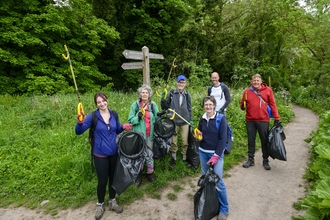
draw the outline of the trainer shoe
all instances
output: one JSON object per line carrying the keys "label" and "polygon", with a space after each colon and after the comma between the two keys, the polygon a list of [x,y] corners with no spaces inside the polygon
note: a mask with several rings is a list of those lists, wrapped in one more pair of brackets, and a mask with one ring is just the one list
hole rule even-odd
{"label": "trainer shoe", "polygon": [[265,170],[269,170],[272,168],[270,167],[268,161],[269,163],[268,159],[263,159],[263,165]]}
{"label": "trainer shoe", "polygon": [[104,211],[104,203],[96,203],[96,210],[95,219],[98,220],[102,218]]}
{"label": "trainer shoe", "polygon": [[253,158],[249,158],[246,163],[243,164],[243,167],[246,168],[251,167],[249,166],[254,166],[255,164],[254,163],[254,159]]}
{"label": "trainer shoe", "polygon": [[123,208],[118,205],[116,201],[116,199],[112,199],[114,200],[109,200],[109,210],[114,211],[117,213],[121,213],[123,212]]}
{"label": "trainer shoe", "polygon": [[226,220],[228,216],[228,214],[226,214],[220,213],[218,216],[217,220]]}
{"label": "trainer shoe", "polygon": [[191,163],[185,160],[184,161],[185,165],[187,168],[191,168],[192,167]]}
{"label": "trainer shoe", "polygon": [[147,174],[147,179],[148,177],[149,182],[155,182],[155,178],[154,173],[149,173],[151,174]]}
{"label": "trainer shoe", "polygon": [[172,157],[171,158],[170,165],[169,166],[169,170],[173,170],[176,164],[176,160]]}

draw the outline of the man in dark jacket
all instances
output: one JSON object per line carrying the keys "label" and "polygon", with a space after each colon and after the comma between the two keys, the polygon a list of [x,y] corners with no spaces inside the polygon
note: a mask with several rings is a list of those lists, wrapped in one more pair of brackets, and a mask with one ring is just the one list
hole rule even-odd
{"label": "man in dark jacket", "polygon": [[278,113],[274,96],[272,89],[262,82],[262,77],[258,74],[252,75],[251,86],[244,91],[242,98],[240,102],[240,106],[241,110],[246,110],[246,126],[248,137],[248,158],[247,162],[243,164],[244,169],[254,165],[255,146],[256,134],[258,132],[261,141],[263,162],[264,169],[270,170],[269,161],[268,159],[269,155],[267,149],[267,140],[269,125],[270,118],[267,109],[268,104],[271,108],[272,114],[274,117],[274,125],[280,125],[280,117]]}
{"label": "man in dark jacket", "polygon": [[[183,160],[186,164],[187,168],[191,166],[191,164],[186,162],[186,154],[188,146],[188,141],[189,125],[186,123],[189,122],[192,124],[192,114],[191,97],[188,91],[184,90],[186,83],[186,76],[180,75],[177,79],[177,89],[171,90],[167,97],[163,97],[161,101],[162,110],[170,108],[174,110],[178,114],[184,118],[188,122],[186,122],[176,115],[174,119],[176,126],[176,134],[172,138],[172,142],[170,150],[171,154],[171,160],[169,168],[173,169],[176,164],[176,153],[178,149],[177,136],[178,132],[180,131],[182,146],[182,152],[181,150]],[[174,113],[170,112],[170,116]]]}

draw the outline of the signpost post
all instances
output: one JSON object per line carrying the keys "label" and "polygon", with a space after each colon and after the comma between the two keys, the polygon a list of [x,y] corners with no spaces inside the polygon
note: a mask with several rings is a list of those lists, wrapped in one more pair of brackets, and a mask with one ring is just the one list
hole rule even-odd
{"label": "signpost post", "polygon": [[149,53],[149,48],[145,46],[142,48],[142,52],[138,51],[128,50],[125,49],[122,54],[123,54],[126,59],[140,60],[143,62],[137,62],[123,63],[121,67],[125,70],[134,69],[143,69],[143,84],[150,85],[150,74],[149,59],[164,59],[164,56],[161,54]]}

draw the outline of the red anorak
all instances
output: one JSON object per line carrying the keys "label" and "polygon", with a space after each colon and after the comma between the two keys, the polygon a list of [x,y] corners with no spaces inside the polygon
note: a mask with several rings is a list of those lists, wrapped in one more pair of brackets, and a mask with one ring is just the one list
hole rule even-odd
{"label": "red anorak", "polygon": [[[273,92],[271,88],[269,87],[264,83],[262,83],[260,89],[258,90],[254,89],[256,92],[257,90],[264,101],[264,103],[257,94],[249,88],[245,89],[240,104],[242,110],[246,110],[246,121],[256,121],[269,122],[270,120],[267,109],[267,104],[269,104],[272,110],[272,113],[274,117],[274,120],[280,120],[280,118],[276,104]],[[245,100],[246,102],[246,109],[243,108],[243,104]]]}

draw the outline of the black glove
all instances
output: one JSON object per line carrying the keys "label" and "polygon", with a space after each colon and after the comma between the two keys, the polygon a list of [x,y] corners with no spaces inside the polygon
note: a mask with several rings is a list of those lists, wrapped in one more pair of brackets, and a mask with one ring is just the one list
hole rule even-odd
{"label": "black glove", "polygon": [[143,113],[140,111],[138,114],[138,121],[140,121],[142,119]]}
{"label": "black glove", "polygon": [[246,109],[246,105],[245,107],[244,104],[246,102],[242,102],[241,106],[240,106],[242,110],[245,110]]}
{"label": "black glove", "polygon": [[278,127],[281,126],[281,122],[279,120],[275,120],[274,122],[274,126]]}
{"label": "black glove", "polygon": [[166,110],[164,110],[162,111],[157,113],[158,118],[159,117],[166,113]]}

